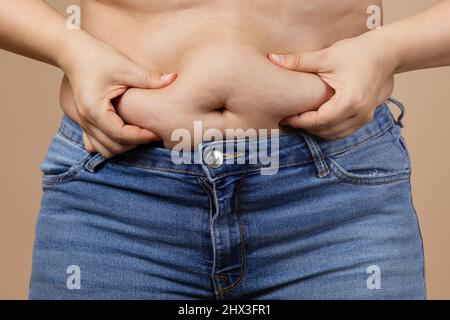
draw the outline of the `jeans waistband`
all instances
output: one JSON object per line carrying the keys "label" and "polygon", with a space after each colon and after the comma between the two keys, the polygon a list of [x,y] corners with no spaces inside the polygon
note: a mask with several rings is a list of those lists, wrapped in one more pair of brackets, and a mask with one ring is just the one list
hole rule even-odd
{"label": "jeans waistband", "polygon": [[[276,137],[207,142],[199,145],[198,150],[194,152],[176,153],[171,150],[162,148],[156,143],[140,146],[133,150],[109,160],[105,159],[99,154],[93,156],[86,166],[89,171],[94,172],[100,168],[103,163],[110,161],[126,165],[149,169],[208,177],[212,181],[226,176],[267,170],[269,175],[274,163],[268,163],[269,159],[277,162],[277,169],[281,168],[315,162],[319,176],[327,175],[327,167],[324,162],[324,158],[344,152],[358,145],[373,139],[383,134],[391,128],[395,122],[401,125],[400,121],[404,113],[404,107],[395,100],[388,100],[400,108],[401,114],[398,121],[395,120],[386,102],[377,108],[373,120],[345,139],[334,141],[328,141],[309,134],[301,130],[294,130],[282,133]],[[74,122],[65,115],[58,132],[78,145],[82,145],[82,129]],[[214,161],[206,160],[212,153],[218,155]],[[257,153],[253,152],[256,145],[258,148]]]}

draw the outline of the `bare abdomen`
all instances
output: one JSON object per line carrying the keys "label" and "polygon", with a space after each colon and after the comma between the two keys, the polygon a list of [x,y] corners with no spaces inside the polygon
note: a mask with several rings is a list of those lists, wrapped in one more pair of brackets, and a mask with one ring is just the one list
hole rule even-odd
{"label": "bare abdomen", "polygon": [[[140,13],[133,9],[125,13],[116,0],[114,5],[108,5],[108,1],[87,1],[83,9],[83,27],[91,34],[121,51],[135,62],[161,73],[176,72],[179,76],[175,83],[165,89],[155,90],[130,89],[119,102],[117,109],[126,122],[153,130],[163,138],[167,147],[171,145],[171,135],[174,130],[182,128],[192,131],[195,121],[202,121],[204,129],[215,128],[222,131],[235,128],[277,128],[280,120],[290,115],[316,109],[333,93],[316,75],[283,70],[267,60],[266,55],[270,52],[286,53],[296,51],[308,51],[323,48],[341,39],[357,35],[365,31],[366,1],[343,0],[341,9],[329,8],[339,14],[334,20],[331,13],[328,27],[321,20],[326,16],[325,1],[317,0],[314,7],[310,0],[286,1],[256,3],[244,0],[229,5],[229,1],[203,1],[188,7],[185,0],[182,8],[157,12]],[[66,82],[62,89],[62,103],[70,103],[70,86]],[[313,15],[315,8],[320,11]]]}

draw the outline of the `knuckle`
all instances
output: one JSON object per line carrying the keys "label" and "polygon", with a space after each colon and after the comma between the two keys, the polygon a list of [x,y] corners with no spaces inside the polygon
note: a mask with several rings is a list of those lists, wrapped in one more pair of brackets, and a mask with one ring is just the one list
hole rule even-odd
{"label": "knuckle", "polygon": [[80,117],[80,118],[85,119],[93,120],[94,121],[96,120],[96,116],[94,111],[93,108],[89,107],[89,105],[87,104],[82,103],[78,105],[77,112]]}
{"label": "knuckle", "polygon": [[125,137],[122,132],[117,132],[115,133],[114,133],[112,137],[111,137],[113,141],[120,145],[124,145],[128,144],[129,141]]}
{"label": "knuckle", "polygon": [[153,72],[149,70],[142,70],[141,73],[142,74],[141,77],[143,82],[148,85],[149,84],[151,84],[152,80],[151,82]]}
{"label": "knuckle", "polygon": [[297,52],[293,54],[292,53],[291,60],[291,66],[294,68],[300,68],[302,60],[301,54]]}
{"label": "knuckle", "polygon": [[95,153],[98,151],[92,146],[87,146],[86,149],[89,153]]}
{"label": "knuckle", "polygon": [[150,85],[156,83],[157,83],[160,78],[160,75],[157,73],[151,70],[146,70],[144,73],[144,81],[145,83]]}
{"label": "knuckle", "polygon": [[118,145],[114,145],[109,148],[109,150],[110,150],[112,154],[117,155],[122,153],[126,151],[126,148],[123,146]]}
{"label": "knuckle", "polygon": [[365,101],[364,95],[359,93],[356,93],[355,95],[354,93],[350,99],[350,104],[351,106],[355,111],[360,109],[364,104],[364,99]]}
{"label": "knuckle", "polygon": [[112,153],[109,151],[103,151],[101,154],[104,158],[109,159],[113,157],[114,156],[113,153]]}
{"label": "knuckle", "polygon": [[76,111],[79,116],[84,119],[87,118],[88,114],[87,108],[81,103],[77,103],[75,106]]}
{"label": "knuckle", "polygon": [[316,52],[316,57],[317,59],[325,62],[326,63],[328,63],[330,58],[332,57],[330,50],[326,49],[318,52]]}
{"label": "knuckle", "polygon": [[341,97],[340,103],[342,104],[345,110],[352,113],[356,113],[359,111],[362,104],[363,99],[362,95],[361,95],[357,93],[353,93],[355,94],[348,95]]}
{"label": "knuckle", "polygon": [[316,121],[314,126],[316,130],[327,133],[326,129],[329,127],[330,123],[329,120],[322,118],[318,118]]}
{"label": "knuckle", "polygon": [[99,147],[97,151],[105,158],[109,158],[108,159],[114,156],[113,152],[110,150],[109,146],[101,145],[99,145]]}
{"label": "knuckle", "polygon": [[92,94],[85,92],[79,95],[77,100],[78,100],[80,104],[84,106],[88,106],[93,105],[93,98]]}
{"label": "knuckle", "polygon": [[123,144],[124,140],[121,134],[120,133],[116,133],[114,134],[113,134],[112,138],[115,142],[119,144]]}

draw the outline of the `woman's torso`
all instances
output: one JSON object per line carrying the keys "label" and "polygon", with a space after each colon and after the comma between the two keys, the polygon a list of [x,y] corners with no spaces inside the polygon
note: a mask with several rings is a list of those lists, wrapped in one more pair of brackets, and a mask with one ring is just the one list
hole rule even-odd
{"label": "woman's torso", "polygon": [[[368,7],[373,4],[381,5],[381,1],[361,0],[340,0],[339,4],[325,0],[281,0],[277,1],[261,0],[172,0],[111,0],[97,1],[82,1],[82,28],[98,39],[116,48],[135,62],[160,73],[175,72],[180,76],[174,84],[165,89],[144,93],[138,90],[129,92],[129,102],[139,106],[127,108],[127,98],[118,110],[127,122],[152,129],[162,137],[167,144],[174,129],[186,128],[192,132],[194,120],[203,120],[203,129],[216,128],[220,130],[239,128],[276,128],[281,118],[308,110],[315,109],[330,97],[330,90],[317,76],[283,70],[266,61],[266,55],[271,52],[282,53],[317,50],[328,46],[340,40],[358,35],[367,31]],[[62,103],[71,103],[70,86],[65,82],[62,89]]]}

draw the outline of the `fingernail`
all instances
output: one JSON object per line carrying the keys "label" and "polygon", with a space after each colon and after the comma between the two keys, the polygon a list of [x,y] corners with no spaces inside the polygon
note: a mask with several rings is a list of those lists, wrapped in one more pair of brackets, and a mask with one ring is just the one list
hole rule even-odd
{"label": "fingernail", "polygon": [[277,63],[281,63],[283,61],[283,57],[282,55],[274,54],[270,54],[270,56],[271,60]]}
{"label": "fingernail", "polygon": [[172,80],[175,75],[176,74],[171,73],[169,74],[163,74],[160,79],[161,82],[166,82]]}

